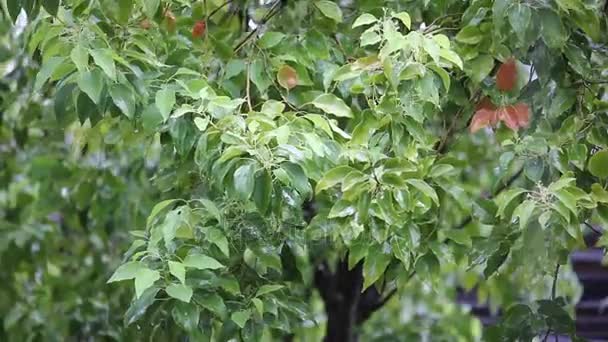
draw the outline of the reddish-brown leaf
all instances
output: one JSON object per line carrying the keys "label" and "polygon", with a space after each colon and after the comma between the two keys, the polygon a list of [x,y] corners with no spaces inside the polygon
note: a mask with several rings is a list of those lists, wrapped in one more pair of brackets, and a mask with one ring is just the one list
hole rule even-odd
{"label": "reddish-brown leaf", "polygon": [[523,103],[517,103],[517,104],[505,107],[503,111],[504,120],[501,116],[501,118],[510,129],[516,130],[520,128],[526,127],[529,125],[530,117],[530,110],[527,104]]}
{"label": "reddish-brown leaf", "polygon": [[471,133],[475,133],[482,128],[489,126],[495,126],[498,120],[497,110],[492,109],[488,109],[484,108],[476,111],[472,118],[471,123],[469,128]]}
{"label": "reddish-brown leaf", "polygon": [[285,89],[289,90],[297,86],[298,81],[296,72],[293,68],[288,65],[283,65],[278,71],[277,76],[277,80],[280,85]]}
{"label": "reddish-brown leaf", "polygon": [[195,23],[192,29],[192,35],[193,39],[195,39],[203,36],[205,32],[206,28],[206,24],[205,21],[200,20]]}
{"label": "reddish-brown leaf", "polygon": [[496,76],[496,82],[497,88],[501,91],[506,92],[511,90],[515,87],[517,79],[517,69],[515,60],[511,58],[501,65],[498,70]]}

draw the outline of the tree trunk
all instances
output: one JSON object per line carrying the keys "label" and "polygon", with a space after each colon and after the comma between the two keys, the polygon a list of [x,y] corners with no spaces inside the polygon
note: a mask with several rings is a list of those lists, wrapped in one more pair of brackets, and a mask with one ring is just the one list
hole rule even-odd
{"label": "tree trunk", "polygon": [[325,308],[327,316],[327,326],[326,335],[324,339],[325,342],[353,342],[357,341],[357,327],[359,302],[363,283],[362,268],[362,262],[355,266],[352,270],[348,270],[348,263],[346,259],[339,261],[335,273],[331,273],[326,263],[320,265],[315,275],[315,284],[319,290],[325,303]]}

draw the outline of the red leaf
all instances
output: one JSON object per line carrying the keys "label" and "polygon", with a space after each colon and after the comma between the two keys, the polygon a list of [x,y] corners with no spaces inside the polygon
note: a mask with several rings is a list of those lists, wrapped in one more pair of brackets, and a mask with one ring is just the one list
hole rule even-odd
{"label": "red leaf", "polygon": [[501,65],[498,70],[496,76],[496,83],[498,90],[506,92],[512,90],[515,86],[517,79],[517,71],[516,64],[515,60],[511,58]]}
{"label": "red leaf", "polygon": [[529,125],[530,117],[530,110],[527,104],[523,103],[519,103],[515,105],[508,106],[502,109],[501,120],[510,128],[515,131],[522,127],[526,127]]}
{"label": "red leaf", "polygon": [[499,114],[499,119],[505,123],[507,127],[514,131],[517,131],[519,127],[517,117],[515,113],[512,109],[510,108],[514,106],[510,106],[506,107],[502,107],[498,110]]}
{"label": "red leaf", "polygon": [[494,126],[498,120],[497,111],[492,109],[478,109],[475,113],[471,121],[470,128],[470,133],[474,133],[482,128],[489,126]]}
{"label": "red leaf", "polygon": [[192,29],[192,36],[193,38],[197,38],[202,37],[205,32],[206,26],[206,25],[205,21],[200,20],[202,21],[197,21],[194,25]]}

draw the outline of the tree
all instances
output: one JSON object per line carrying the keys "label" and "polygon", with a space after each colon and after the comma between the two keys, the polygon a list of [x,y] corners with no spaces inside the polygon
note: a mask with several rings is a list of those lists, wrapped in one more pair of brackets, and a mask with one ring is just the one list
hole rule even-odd
{"label": "tree", "polygon": [[[578,296],[567,264],[569,252],[584,246],[585,228],[608,223],[608,74],[608,36],[605,0],[563,0],[315,1],[5,0],[3,6],[3,56],[1,155],[0,221],[3,237],[2,260],[4,335],[14,339],[100,336],[173,340],[186,336],[191,340],[245,340],[304,339],[334,341],[413,338],[506,341],[563,334],[576,338],[570,311]],[[455,302],[457,289],[474,290],[503,315],[500,323],[486,328]],[[125,311],[124,326],[115,315]]]}

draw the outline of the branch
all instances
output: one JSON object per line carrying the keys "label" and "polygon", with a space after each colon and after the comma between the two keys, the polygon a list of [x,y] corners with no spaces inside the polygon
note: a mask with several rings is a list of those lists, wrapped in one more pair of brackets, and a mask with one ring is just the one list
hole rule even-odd
{"label": "branch", "polygon": [[[555,270],[552,284],[551,293],[551,301],[555,300],[556,296],[556,288],[558,276],[559,276],[560,264],[558,263]],[[549,336],[552,331],[552,328],[549,324],[549,327],[542,341],[546,342]],[[557,335],[555,335],[555,339],[557,342],[558,338]]]}
{"label": "branch", "polygon": [[603,232],[599,231],[586,221],[582,222],[591,230],[597,234],[600,235],[602,235],[602,233]]}
{"label": "branch", "polygon": [[[455,132],[455,128],[458,121],[459,122],[462,114],[466,108],[462,107],[457,111],[448,129],[444,135],[441,139],[436,149],[438,154],[444,154],[447,149],[447,141],[452,137]],[[482,91],[478,90],[470,96],[469,102],[476,103]],[[465,128],[469,126],[469,122],[466,123]]]}
{"label": "branch", "polygon": [[247,35],[242,41],[238,43],[234,49],[234,53],[238,52],[242,48],[259,30],[262,27],[284,7],[279,5],[283,2],[281,0],[277,0],[272,6],[267,14],[263,18],[258,26]]}
{"label": "branch", "polygon": [[[378,298],[376,302],[370,305],[364,306],[359,308],[358,321],[359,325],[365,321],[375,312],[384,306],[397,292],[397,288],[393,288],[384,298]],[[407,280],[408,282],[415,275],[416,271],[414,270],[408,275]],[[362,302],[361,304],[363,305],[367,304]]]}
{"label": "branch", "polygon": [[224,7],[232,2],[232,0],[228,0],[218,7],[211,12],[210,13],[208,16],[208,19],[212,17],[214,15]]}
{"label": "branch", "polygon": [[[520,169],[504,183],[499,186],[493,194],[486,199],[492,199],[499,195],[500,193],[509,187],[520,177],[524,170],[523,167]],[[461,229],[465,227],[467,225],[472,222],[474,216],[470,215],[465,219],[454,229]]]}

